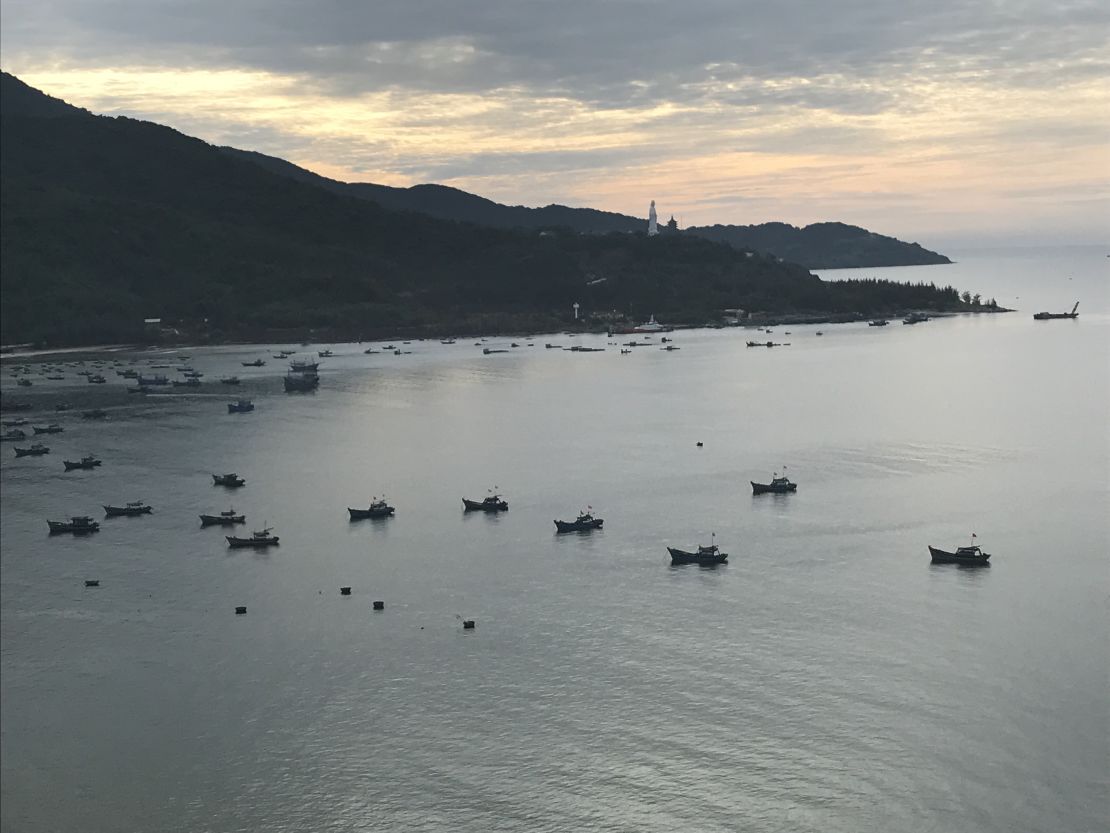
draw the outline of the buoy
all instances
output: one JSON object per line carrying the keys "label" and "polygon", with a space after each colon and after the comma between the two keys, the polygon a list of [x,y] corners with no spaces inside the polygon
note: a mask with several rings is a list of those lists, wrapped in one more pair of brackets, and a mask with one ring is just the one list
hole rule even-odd
{"label": "buoy", "polygon": [[384,601],[373,601],[373,609],[377,611],[384,610]]}
{"label": "buoy", "polygon": [[475,629],[475,620],[463,620],[463,629]]}
{"label": "buoy", "polygon": [[346,586],[340,588],[341,595],[347,596],[351,595],[351,587]]}
{"label": "buoy", "polygon": [[99,580],[85,580],[85,587],[99,587]]}
{"label": "buoy", "polygon": [[246,614],[247,610],[246,606],[237,606],[235,609],[235,615],[241,615]]}

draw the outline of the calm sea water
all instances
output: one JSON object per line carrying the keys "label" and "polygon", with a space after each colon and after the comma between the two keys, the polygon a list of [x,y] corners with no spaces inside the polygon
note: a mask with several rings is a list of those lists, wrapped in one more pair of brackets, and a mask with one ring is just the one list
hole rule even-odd
{"label": "calm sea water", "polygon": [[[4,393],[37,402],[33,422],[54,421],[53,403],[73,402],[47,457],[14,459],[9,442],[1,450],[2,826],[5,831],[999,831],[1099,831],[1108,826],[1110,557],[1110,261],[1100,249],[964,255],[955,266],[856,272],[956,284],[1022,310],[1011,315],[950,317],[920,325],[777,327],[783,349],[746,349],[746,331],[676,332],[677,352],[643,347],[624,357],[602,337],[543,336],[506,354],[482,356],[473,341],[412,343],[412,355],[363,355],[364,345],[333,345],[316,395],[282,394],[274,346],[185,350],[207,382],[195,396],[128,397],[119,378],[97,388],[78,376],[16,390],[5,361]],[[233,506],[282,537],[268,553],[229,551],[219,528],[200,529],[197,515]],[[46,520],[140,498],[156,507],[153,516],[107,520],[90,538],[47,537]],[[994,558],[989,571],[930,565],[926,546],[966,544],[972,531]],[[707,543],[712,533],[731,559],[722,569],[670,568],[665,546]],[[603,532],[556,537],[553,524],[589,504],[606,520]],[[499,486],[512,508],[503,516],[463,515],[460,499]],[[384,492],[398,510],[393,520],[350,524],[345,510]],[[753,497],[749,483],[785,466],[800,485],[796,495]],[[237,372],[257,412],[228,416],[229,395],[207,380]],[[212,486],[210,474],[235,469],[249,482],[233,495]],[[103,469],[64,474],[61,459],[95,452]],[[1081,300],[1079,321],[1033,322],[1031,311],[1068,309]],[[544,341],[609,347],[600,354],[545,350]],[[111,411],[105,422],[81,421],[75,409],[100,405]],[[239,366],[262,355],[266,368]]]}

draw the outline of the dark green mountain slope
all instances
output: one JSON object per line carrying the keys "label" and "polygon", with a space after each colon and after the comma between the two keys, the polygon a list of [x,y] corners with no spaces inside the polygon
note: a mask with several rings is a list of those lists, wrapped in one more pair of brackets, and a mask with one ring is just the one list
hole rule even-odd
{"label": "dark green mountain slope", "polygon": [[3,342],[43,341],[74,344],[139,338],[144,317],[160,317],[222,337],[263,337],[267,328],[322,327],[339,336],[429,329],[467,331],[558,326],[576,301],[587,311],[618,309],[638,317],[653,312],[670,321],[700,323],[731,307],[781,312],[877,311],[897,306],[957,308],[955,290],[918,286],[824,283],[802,268],[689,236],[541,234],[472,225],[396,211],[282,176],[163,126],[129,119],[94,116],[41,95],[5,73],[0,94],[0,321]]}
{"label": "dark green mountain slope", "polygon": [[[367,183],[345,183],[320,176],[284,160],[253,152],[224,147],[222,151],[251,161],[271,171],[339,193],[374,201],[385,208],[418,212],[445,219],[459,220],[503,228],[551,229],[560,228],[591,234],[620,232],[641,233],[646,230],[646,219],[592,209],[552,205],[540,208],[508,206],[450,187],[431,184],[400,188]],[[952,261],[915,243],[907,243],[854,226],[837,223],[820,223],[801,228],[777,222],[748,226],[720,225],[686,228],[683,233],[723,242],[741,250],[752,250],[777,256],[812,269],[942,264]]]}

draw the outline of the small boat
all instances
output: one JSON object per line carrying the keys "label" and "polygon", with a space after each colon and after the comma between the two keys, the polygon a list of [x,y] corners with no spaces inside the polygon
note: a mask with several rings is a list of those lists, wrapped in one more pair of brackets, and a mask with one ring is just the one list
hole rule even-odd
{"label": "small boat", "polygon": [[484,348],[482,353],[486,355],[501,353],[505,353],[510,352],[506,349]]}
{"label": "small boat", "polygon": [[33,384],[31,380],[24,378],[18,380],[17,385],[25,387],[29,387]]}
{"label": "small boat", "polygon": [[227,526],[231,526],[236,524],[245,523],[245,515],[236,513],[234,508],[221,512],[217,515],[203,514],[199,516],[203,527],[214,525]]}
{"label": "small boat", "polygon": [[15,427],[24,426],[29,424],[29,419],[23,417],[11,420],[3,420],[2,424],[5,427]]}
{"label": "small boat", "polygon": [[318,351],[318,358],[328,358],[334,355],[331,350],[326,349],[322,351]]}
{"label": "small boat", "polygon": [[231,548],[261,548],[279,544],[279,537],[270,534],[271,528],[266,529],[254,531],[250,537],[244,538],[232,536],[225,536]]}
{"label": "small boat", "polygon": [[1079,301],[1077,301],[1070,313],[1060,313],[1040,312],[1033,315],[1034,320],[1070,319],[1076,319],[1078,316],[1077,310]]}
{"label": "small boat", "polygon": [[102,461],[90,455],[82,458],[78,461],[63,460],[65,471],[78,470],[89,470],[102,465]]}
{"label": "small boat", "polygon": [[25,432],[19,429],[10,429],[2,434],[0,437],[0,441],[19,441],[24,440],[27,436]]}
{"label": "small boat", "polygon": [[395,512],[395,508],[387,504],[384,498],[379,501],[375,496],[367,509],[348,508],[350,519],[352,521],[371,518],[384,518],[392,516]]}
{"label": "small boat", "polygon": [[671,547],[667,547],[671,560],[672,565],[695,564],[706,566],[727,564],[728,553],[722,553],[717,545],[713,543],[707,547],[699,545],[695,551],[687,551]]}
{"label": "small boat", "polygon": [[146,377],[141,374],[137,377],[137,381],[140,386],[164,386],[170,384],[170,380],[165,375],[157,374],[151,377]]}
{"label": "small boat", "polygon": [[115,517],[120,516],[133,517],[152,513],[152,507],[141,501],[137,501],[129,502],[123,506],[104,505],[105,513],[107,517]]}
{"label": "small boat", "polygon": [[240,385],[240,379],[236,376],[226,376],[219,379],[219,384],[230,385]]}
{"label": "small boat", "polygon": [[34,456],[41,456],[50,452],[50,448],[39,443],[36,443],[28,448],[14,447],[15,457]]}
{"label": "small boat", "polygon": [[627,348],[623,348],[619,351],[622,355],[629,354],[633,351],[632,350]]}
{"label": "small boat", "polygon": [[44,434],[53,434],[62,433],[65,429],[59,424],[51,424],[44,427],[40,427],[36,426],[32,428],[35,435]]}
{"label": "small boat", "polygon": [[441,340],[441,342],[440,343],[444,345],[449,345],[454,344],[457,342],[453,339],[447,339],[445,340]]}
{"label": "small boat", "polygon": [[930,320],[929,316],[923,313],[917,312],[912,312],[903,319],[903,324],[910,325],[918,323],[926,322]]}
{"label": "small boat", "polygon": [[929,549],[932,563],[952,563],[963,566],[984,567],[989,567],[991,555],[982,551],[980,547],[976,545],[957,548],[955,552],[950,552],[936,548],[930,545]]}
{"label": "small boat", "polygon": [[592,507],[588,507],[586,511],[580,512],[576,520],[571,522],[556,520],[554,522],[557,528],[557,533],[588,531],[602,528],[604,521],[600,518],[595,518],[592,514]]}
{"label": "small boat", "polygon": [[228,474],[217,475],[213,474],[214,485],[234,488],[244,486],[246,481],[235,473],[226,473]]}
{"label": "small boat", "polygon": [[71,405],[67,403],[57,403],[55,406],[55,412],[63,412],[71,410]]}
{"label": "small boat", "polygon": [[481,501],[475,501],[463,498],[464,507],[464,511],[482,511],[490,513],[508,510],[508,504],[498,494],[491,492],[486,498]]}
{"label": "small boat", "polygon": [[178,380],[176,379],[172,381],[172,387],[198,387],[202,384],[198,378],[190,377],[184,380]]}
{"label": "small boat", "polygon": [[889,321],[884,319],[877,319],[869,322],[868,326],[873,327],[881,327],[889,325]]}
{"label": "small boat", "polygon": [[227,406],[229,414],[234,413],[246,413],[251,412],[255,409],[252,400],[241,399],[234,403],[228,403]]}
{"label": "small boat", "polygon": [[82,411],[82,419],[99,419],[107,416],[107,411],[102,409],[94,409],[90,410]]}
{"label": "small boat", "polygon": [[77,535],[87,534],[98,531],[100,527],[98,522],[87,516],[74,516],[65,522],[51,521],[47,520],[49,528],[51,534],[71,533]]}
{"label": "small boat", "polygon": [[94,374],[87,377],[87,382],[93,384],[105,384],[107,381],[105,377],[99,374]]}
{"label": "small boat", "polygon": [[784,346],[780,343],[775,343],[771,341],[762,342],[747,341],[747,347],[767,347],[769,348],[779,346]]}
{"label": "small boat", "polygon": [[65,379],[64,375],[49,375],[44,378],[51,381],[61,381]]}
{"label": "small boat", "polygon": [[383,351],[377,350],[372,349],[374,348],[369,348],[364,351],[364,354],[368,355],[377,354],[381,353]]}
{"label": "small boat", "polygon": [[182,373],[186,378],[197,379],[203,378],[204,374],[194,370],[190,369]]}
{"label": "small boat", "polygon": [[629,334],[671,332],[674,328],[662,324],[656,321],[654,315],[650,315],[649,321],[632,327],[616,328],[610,328],[607,335],[611,336],[617,334]]}
{"label": "small boat", "polygon": [[261,367],[265,366],[266,362],[262,359],[258,359],[248,362],[241,362],[241,366],[246,367]]}
{"label": "small boat", "polygon": [[294,359],[290,364],[290,371],[294,373],[299,373],[303,374],[310,373],[316,373],[319,367],[319,363],[308,360],[304,360]]}
{"label": "small boat", "polygon": [[750,481],[755,495],[766,493],[782,494],[795,492],[798,485],[790,481],[785,475],[785,468],[784,475],[780,478],[776,472],[770,484],[763,484]]}
{"label": "small boat", "polygon": [[665,351],[674,351],[682,349],[672,344],[669,344],[661,348],[661,349]]}
{"label": "small boat", "polygon": [[137,370],[133,369],[123,369],[116,371],[117,375],[123,378],[137,379],[139,374]]}

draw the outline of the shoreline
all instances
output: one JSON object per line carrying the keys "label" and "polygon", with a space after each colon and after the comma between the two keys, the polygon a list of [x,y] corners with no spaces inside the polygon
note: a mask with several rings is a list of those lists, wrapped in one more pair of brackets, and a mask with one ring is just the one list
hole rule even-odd
{"label": "shoreline", "polygon": [[[100,354],[131,351],[179,350],[188,348],[275,345],[295,344],[299,346],[353,343],[358,344],[380,341],[489,338],[536,338],[543,336],[593,334],[612,336],[625,334],[616,332],[612,325],[602,326],[595,322],[582,322],[590,325],[551,330],[534,330],[494,327],[465,331],[436,326],[406,328],[355,335],[333,331],[291,330],[274,331],[254,337],[176,339],[172,341],[113,343],[21,349],[26,345],[0,345],[0,364],[15,359],[37,358],[60,355]],[[856,313],[790,313],[755,315],[736,323],[666,325],[674,332],[699,329],[760,329],[772,326],[858,323],[888,316],[892,322],[914,312],[921,312],[935,318],[963,315],[997,314],[1015,312],[1012,308],[976,309],[935,311],[931,310],[900,310],[884,314],[863,315]]]}

